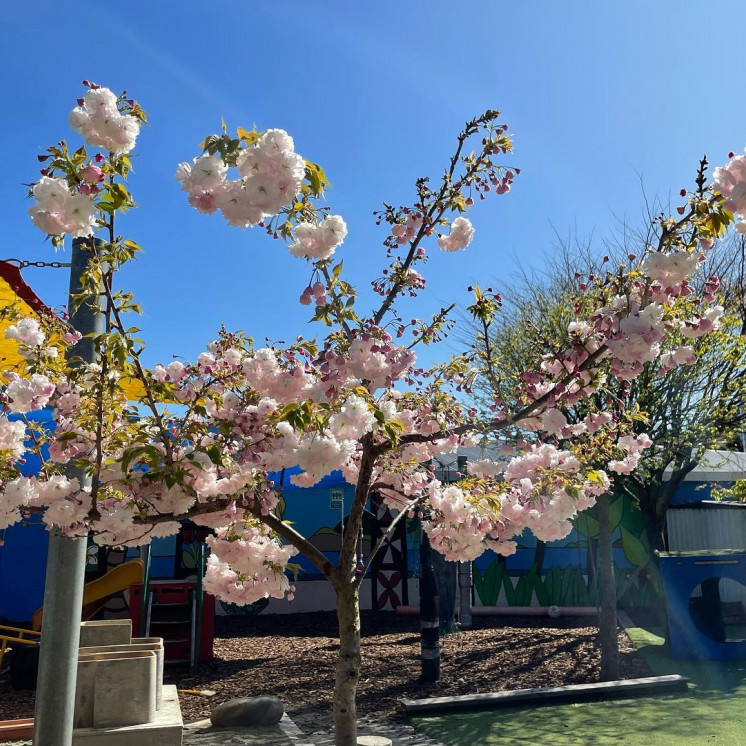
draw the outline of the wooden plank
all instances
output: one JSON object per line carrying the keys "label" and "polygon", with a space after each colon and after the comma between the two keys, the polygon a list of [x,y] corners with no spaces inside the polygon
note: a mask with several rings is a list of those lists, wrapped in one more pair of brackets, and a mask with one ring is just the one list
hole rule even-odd
{"label": "wooden plank", "polygon": [[402,699],[405,713],[412,715],[435,711],[439,712],[463,709],[511,707],[529,704],[546,704],[559,701],[583,701],[679,691],[687,690],[688,679],[679,675],[662,676],[553,687],[542,687],[480,694],[430,698],[416,700]]}

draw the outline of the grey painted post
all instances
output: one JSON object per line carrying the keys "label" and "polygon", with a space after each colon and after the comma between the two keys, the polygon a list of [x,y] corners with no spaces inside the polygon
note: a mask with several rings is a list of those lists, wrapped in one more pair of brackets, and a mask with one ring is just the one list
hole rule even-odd
{"label": "grey painted post", "polygon": [[431,551],[431,562],[435,576],[438,590],[439,616],[440,633],[444,636],[458,631],[455,621],[457,585],[458,581],[457,574],[459,563],[454,561],[447,561],[440,552]]}
{"label": "grey painted post", "polygon": [[459,620],[461,629],[471,629],[473,624],[471,604],[472,600],[471,588],[472,584],[472,565],[471,561],[459,562]]}
{"label": "grey painted post", "polygon": [[440,680],[440,671],[439,623],[438,612],[438,588],[432,565],[432,554],[428,537],[421,527],[420,558],[420,582],[419,586],[420,604],[421,675],[417,683],[430,683]]}
{"label": "grey painted post", "polygon": [[[472,600],[472,565],[471,561],[459,562],[458,576],[459,596],[459,620],[461,629],[471,629],[473,625],[472,612],[471,606]],[[457,467],[461,479],[465,476],[467,469],[467,456],[463,455],[457,455]]]}
{"label": "grey painted post", "polygon": [[[87,537],[67,538],[55,526],[50,536],[45,586],[38,682],[36,698],[33,746],[72,746],[72,736],[76,678],[87,542]],[[84,336],[73,349],[72,354],[89,362],[94,362],[94,340],[85,338],[90,332],[100,333],[104,331],[104,317],[99,304],[99,310],[83,303],[70,317],[71,325]],[[68,308],[72,308],[72,296],[81,290],[80,281],[90,255],[91,238],[73,240]],[[90,486],[90,478],[77,469],[71,469],[67,476],[79,478],[81,486]]]}

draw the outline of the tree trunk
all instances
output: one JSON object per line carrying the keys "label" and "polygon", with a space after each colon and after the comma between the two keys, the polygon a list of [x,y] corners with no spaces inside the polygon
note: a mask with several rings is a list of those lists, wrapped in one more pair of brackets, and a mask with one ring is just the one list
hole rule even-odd
{"label": "tree trunk", "polygon": [[339,630],[340,646],[336,669],[336,676],[333,700],[333,715],[335,746],[357,746],[356,692],[359,679],[361,658],[360,649],[360,621],[358,588],[350,581],[337,590],[337,614]]}
{"label": "tree trunk", "polygon": [[648,540],[651,552],[656,550],[660,551],[664,551],[663,526],[663,516],[659,514],[655,500],[652,496],[647,499],[639,501],[639,506],[643,515],[645,526],[645,530]]}
{"label": "tree trunk", "polygon": [[619,667],[616,604],[616,591],[614,575],[610,526],[610,505],[611,497],[608,493],[598,498],[597,507],[597,515],[599,527],[598,544],[599,558],[598,575],[600,602],[599,627],[599,637],[601,649],[601,681],[607,681],[619,679]]}

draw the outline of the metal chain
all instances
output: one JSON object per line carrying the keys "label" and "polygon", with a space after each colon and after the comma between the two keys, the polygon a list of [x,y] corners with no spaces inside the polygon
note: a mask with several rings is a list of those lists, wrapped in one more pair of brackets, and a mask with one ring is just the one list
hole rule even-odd
{"label": "metal chain", "polygon": [[1,262],[17,265],[19,269],[31,267],[69,268],[72,264],[55,261],[51,262],[22,260],[13,258],[8,259],[0,259]]}

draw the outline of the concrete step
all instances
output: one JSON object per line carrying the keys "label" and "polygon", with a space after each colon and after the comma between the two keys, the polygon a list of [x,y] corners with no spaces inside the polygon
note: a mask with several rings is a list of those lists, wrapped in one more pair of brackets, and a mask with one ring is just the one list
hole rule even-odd
{"label": "concrete step", "polygon": [[162,708],[156,712],[155,720],[147,724],[110,728],[76,728],[73,733],[73,746],[181,746],[183,723],[176,685],[165,685],[163,689]]}

